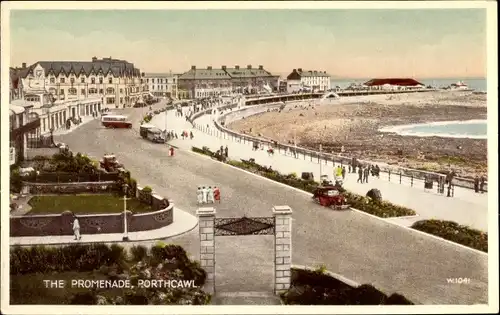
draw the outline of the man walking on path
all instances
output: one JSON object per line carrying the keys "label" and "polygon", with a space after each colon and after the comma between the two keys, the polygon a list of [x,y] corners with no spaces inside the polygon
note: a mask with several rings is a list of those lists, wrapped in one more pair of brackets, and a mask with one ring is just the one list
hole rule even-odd
{"label": "man walking on path", "polygon": [[476,175],[474,179],[474,189],[475,193],[479,193],[479,185],[480,181],[479,176]]}
{"label": "man walking on path", "polygon": [[484,175],[483,175],[480,180],[480,192],[483,193],[484,193],[484,188],[486,179]]}
{"label": "man walking on path", "polygon": [[369,172],[370,172],[369,168],[367,166],[364,170],[364,176],[363,181],[366,183],[368,183]]}
{"label": "man walking on path", "polygon": [[202,188],[202,203],[206,204],[207,202],[207,197],[208,191],[205,187],[204,185]]}
{"label": "man walking on path", "polygon": [[202,204],[203,202],[203,192],[201,188],[202,187],[198,187],[197,194],[197,200],[198,204]]}
{"label": "man walking on path", "polygon": [[358,170],[358,177],[357,182],[359,183],[363,183],[363,170],[361,166],[360,166]]}
{"label": "man walking on path", "polygon": [[74,234],[75,238],[75,240],[81,240],[80,229],[79,221],[75,214],[74,216],[73,214],[74,218],[73,223],[72,222]]}
{"label": "man walking on path", "polygon": [[346,173],[346,169],[344,165],[342,168],[341,175],[342,173],[342,179],[345,180]]}
{"label": "man walking on path", "polygon": [[224,155],[225,153],[225,157],[228,158],[228,147],[226,144]]}

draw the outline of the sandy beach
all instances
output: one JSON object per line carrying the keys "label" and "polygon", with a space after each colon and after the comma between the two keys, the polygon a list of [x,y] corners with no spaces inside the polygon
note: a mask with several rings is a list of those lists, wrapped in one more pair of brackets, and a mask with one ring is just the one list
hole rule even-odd
{"label": "sandy beach", "polygon": [[406,167],[441,172],[454,169],[459,177],[472,177],[476,174],[486,175],[487,167],[487,139],[477,139],[403,136],[392,133],[382,133],[377,130],[386,126],[443,121],[487,119],[487,108],[486,95],[475,95],[470,92],[443,91],[437,92],[349,97],[321,102],[317,101],[289,104],[280,112],[268,112],[246,118],[229,124],[230,129],[287,143],[296,137],[297,145],[316,150],[322,145],[325,152],[341,152],[342,145],[346,156],[353,156],[361,159],[400,165]]}

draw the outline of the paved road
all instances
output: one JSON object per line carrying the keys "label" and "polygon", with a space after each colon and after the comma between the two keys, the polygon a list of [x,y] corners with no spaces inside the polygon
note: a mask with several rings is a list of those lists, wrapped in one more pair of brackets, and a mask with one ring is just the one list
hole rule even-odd
{"label": "paved road", "polygon": [[[487,256],[433,239],[358,213],[349,211],[336,212],[313,204],[307,196],[292,189],[283,187],[191,153],[177,150],[175,157],[169,157],[165,146],[148,142],[140,138],[136,130],[102,129],[96,121],[89,123],[70,134],[59,137],[60,141],[67,143],[72,150],[84,152],[96,157],[108,152],[114,152],[141,184],[147,184],[162,195],[174,200],[176,206],[190,213],[195,213],[196,208],[195,191],[198,185],[216,185],[221,187],[223,202],[216,207],[218,216],[270,216],[272,205],[289,205],[293,210],[293,264],[316,266],[323,264],[330,270],[360,283],[371,283],[387,293],[400,292],[419,304],[460,304],[487,303]],[[217,250],[216,283],[218,291],[264,291],[272,289],[273,261],[273,240],[271,236],[248,236],[244,237],[218,237],[216,241]],[[197,257],[199,252],[199,239],[196,230],[167,241],[185,247],[188,252]],[[472,280],[468,285],[447,284],[446,278],[467,277]],[[134,120],[139,120],[144,110],[126,110]]]}

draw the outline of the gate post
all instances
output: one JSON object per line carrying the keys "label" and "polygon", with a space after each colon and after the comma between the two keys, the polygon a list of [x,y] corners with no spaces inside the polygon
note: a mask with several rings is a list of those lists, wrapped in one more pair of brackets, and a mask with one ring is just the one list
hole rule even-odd
{"label": "gate post", "polygon": [[275,278],[274,285],[276,295],[289,289],[291,281],[291,258],[292,254],[291,233],[291,227],[292,223],[291,220],[292,209],[288,206],[273,206],[273,214],[275,218],[275,270],[274,274]]}
{"label": "gate post", "polygon": [[201,267],[207,272],[207,276],[204,288],[208,293],[215,293],[215,249],[214,234],[215,208],[211,207],[204,208],[199,208],[196,212],[199,219],[200,250],[200,257]]}

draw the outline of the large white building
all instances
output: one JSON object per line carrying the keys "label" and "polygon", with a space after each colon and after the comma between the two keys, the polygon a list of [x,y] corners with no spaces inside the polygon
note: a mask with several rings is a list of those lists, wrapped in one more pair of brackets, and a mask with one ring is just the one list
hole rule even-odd
{"label": "large white building", "polygon": [[[109,58],[98,59],[94,56],[91,61],[40,61],[28,67],[24,63],[22,68],[12,68],[18,78],[17,86],[13,87],[14,92],[26,93],[26,91],[35,89],[39,91],[44,91],[51,95],[56,100],[77,100],[87,98],[101,98],[103,108],[122,108],[132,106],[148,93],[147,86],[144,82],[139,69],[135,68],[133,64],[127,61]],[[24,95],[19,95],[13,99],[19,98],[24,99]]]}
{"label": "large white building", "polygon": [[329,74],[325,71],[309,70],[304,70],[301,68],[293,69],[293,71],[287,77],[287,92],[292,93],[302,91],[313,91],[324,92],[330,89],[331,85],[331,78]]}
{"label": "large white building", "polygon": [[155,97],[169,97],[173,98],[178,99],[178,90],[177,86],[178,82],[178,75],[170,73],[146,73],[143,78],[143,80],[147,86],[150,94]]}

